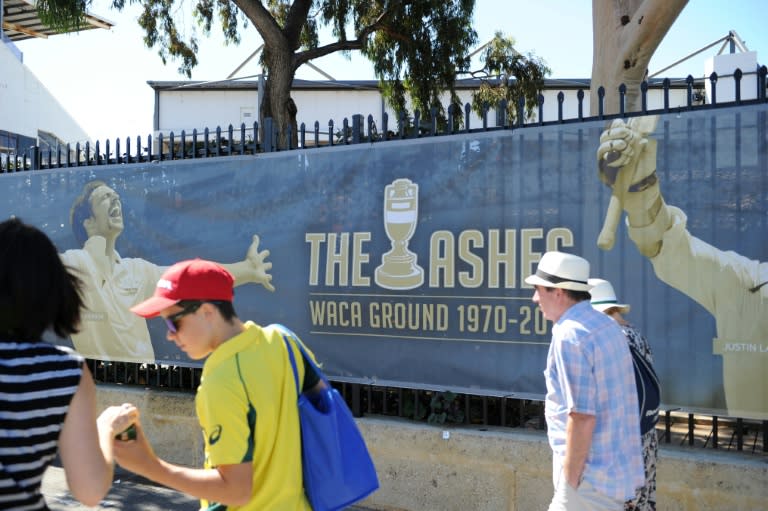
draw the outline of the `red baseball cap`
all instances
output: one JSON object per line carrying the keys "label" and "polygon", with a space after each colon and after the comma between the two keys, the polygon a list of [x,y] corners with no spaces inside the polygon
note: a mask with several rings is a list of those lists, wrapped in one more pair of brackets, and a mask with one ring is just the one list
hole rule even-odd
{"label": "red baseball cap", "polygon": [[197,258],[177,263],[167,269],[158,282],[153,296],[129,309],[134,313],[145,318],[151,318],[157,316],[163,310],[183,300],[206,300],[233,301],[233,292],[234,278],[225,268],[214,262]]}

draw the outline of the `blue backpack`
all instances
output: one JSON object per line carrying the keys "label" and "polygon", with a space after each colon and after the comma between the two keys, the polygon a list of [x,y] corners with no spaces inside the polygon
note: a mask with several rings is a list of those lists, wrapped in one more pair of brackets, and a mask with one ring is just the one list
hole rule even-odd
{"label": "blue backpack", "polygon": [[640,415],[640,423],[641,435],[655,428],[659,418],[659,410],[661,402],[661,392],[660,383],[653,367],[634,345],[629,344],[630,351],[632,358],[634,368]]}

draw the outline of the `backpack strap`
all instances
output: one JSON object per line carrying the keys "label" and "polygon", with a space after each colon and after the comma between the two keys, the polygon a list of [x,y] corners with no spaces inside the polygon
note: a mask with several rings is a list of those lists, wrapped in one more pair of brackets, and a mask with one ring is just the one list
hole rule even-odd
{"label": "backpack strap", "polygon": [[302,393],[302,388],[299,383],[297,365],[293,350],[291,346],[291,339],[299,349],[304,363],[308,365],[313,369],[320,379],[330,386],[330,384],[325,375],[317,365],[311,356],[306,352],[302,342],[295,333],[286,327],[280,324],[272,324],[273,327],[280,332],[287,349],[294,376],[294,380],[297,388],[297,395]]}

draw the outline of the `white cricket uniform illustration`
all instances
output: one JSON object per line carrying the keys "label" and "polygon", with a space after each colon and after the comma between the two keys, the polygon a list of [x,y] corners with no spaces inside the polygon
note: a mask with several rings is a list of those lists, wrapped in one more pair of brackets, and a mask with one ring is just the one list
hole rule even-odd
{"label": "white cricket uniform illustration", "polygon": [[68,250],[60,256],[65,265],[75,270],[76,274],[84,282],[83,297],[85,306],[79,333],[71,335],[75,350],[87,357],[101,359],[151,363],[156,361],[146,321],[128,309],[151,296],[164,268],[139,258],[121,258],[117,252],[112,270],[105,254],[105,239],[99,236],[93,236],[86,241],[83,249]]}

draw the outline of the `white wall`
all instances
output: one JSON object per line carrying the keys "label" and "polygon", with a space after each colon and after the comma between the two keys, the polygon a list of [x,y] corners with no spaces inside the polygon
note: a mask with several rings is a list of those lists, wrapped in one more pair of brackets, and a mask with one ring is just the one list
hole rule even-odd
{"label": "white wall", "polygon": [[213,131],[218,125],[225,131],[231,123],[237,131],[241,123],[245,122],[246,128],[252,127],[253,121],[258,120],[257,113],[257,107],[258,99],[256,90],[195,90],[182,88],[174,90],[162,90],[160,94],[159,115],[159,129],[165,135],[173,132],[175,136],[179,137],[183,129],[188,137],[195,128],[201,134],[206,127]]}
{"label": "white wall", "polygon": [[66,143],[83,143],[90,138],[77,122],[58,102],[47,89],[25,65],[17,59],[15,55],[4,43],[0,42],[0,129],[31,137],[37,138],[39,130],[50,132]]}
{"label": "white wall", "polygon": [[740,69],[743,74],[740,85],[740,96],[741,100],[757,99],[757,54],[754,50],[748,52],[721,54],[708,58],[705,62],[705,70],[707,103],[712,103],[712,88],[709,76],[715,71],[719,77],[716,83],[716,97],[717,103],[735,101],[735,80],[732,75],[736,69]]}
{"label": "white wall", "polygon": [[[343,121],[346,117],[351,127],[353,115],[362,114],[366,119],[369,114],[373,116],[377,126],[381,127],[382,98],[378,90],[361,90],[357,89],[348,91],[332,90],[297,90],[292,92],[292,96],[297,107],[297,123],[299,127],[304,122],[308,133],[313,132],[315,121],[319,121],[319,130],[327,134],[329,120],[334,120],[334,131],[338,131],[343,125]],[[324,139],[321,135],[321,140],[327,140],[327,135]]]}
{"label": "white wall", "polygon": [[[165,137],[172,131],[177,138],[184,129],[189,137],[195,127],[200,134],[206,126],[213,131],[218,125],[225,131],[230,123],[236,128],[235,139],[239,139],[239,129],[244,113],[250,113],[253,117],[247,117],[246,128],[250,128],[254,120],[258,120],[257,99],[257,90],[159,89],[159,130]],[[291,93],[298,110],[297,125],[305,124],[308,143],[313,139],[315,121],[319,121],[320,141],[327,141],[329,120],[333,120],[335,133],[341,130],[345,117],[351,127],[353,115],[362,114],[365,119],[372,114],[378,132],[383,130],[382,107],[388,113],[388,130],[398,132],[398,117],[390,107],[384,107],[380,93],[376,90],[354,89],[347,90],[297,89]],[[544,121],[555,121],[558,117],[558,107],[557,96],[560,90],[549,89],[544,92]],[[563,119],[574,119],[578,117],[578,89],[564,90]],[[663,90],[653,88],[648,92],[648,109],[663,109]],[[686,89],[670,89],[670,108],[686,106]],[[472,112],[469,125],[473,129],[482,128],[482,119]],[[471,90],[459,90],[458,95],[463,104],[471,103]],[[584,89],[583,116],[589,117],[589,90]],[[488,127],[495,127],[495,112],[491,111],[488,117]],[[449,95],[444,95],[443,104],[448,105]],[[368,124],[364,124],[364,134]],[[249,129],[248,136],[252,136]]]}

